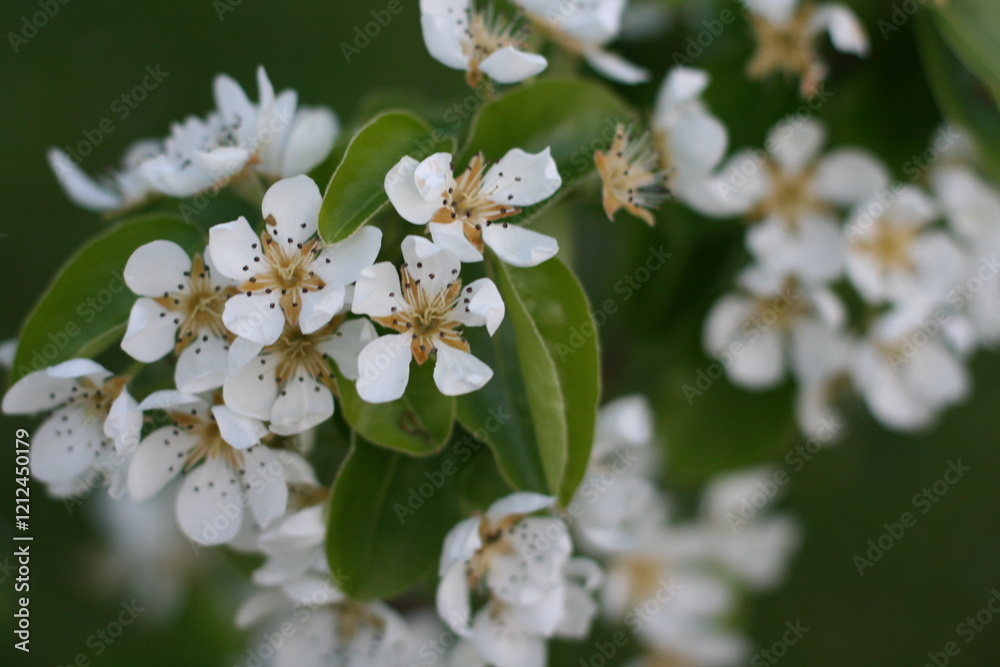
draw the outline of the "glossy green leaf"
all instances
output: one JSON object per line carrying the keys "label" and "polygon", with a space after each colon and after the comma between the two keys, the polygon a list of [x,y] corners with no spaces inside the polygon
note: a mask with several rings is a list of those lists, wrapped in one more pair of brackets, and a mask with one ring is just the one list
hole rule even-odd
{"label": "glossy green leaf", "polygon": [[585,474],[593,441],[600,390],[600,362],[597,331],[586,295],[570,269],[556,258],[529,269],[506,267],[510,282],[542,338],[553,361],[564,400],[567,431],[567,459],[558,495],[564,504],[568,502]]}
{"label": "glossy green leaf", "polygon": [[995,0],[962,0],[951,2],[937,9],[934,14],[936,24],[945,40],[968,67],[985,83],[993,90],[995,96],[1000,95],[1000,42],[997,37],[1000,33],[1000,13]]}
{"label": "glossy green leaf", "polygon": [[384,189],[384,179],[389,170],[406,154],[421,159],[443,147],[434,138],[428,125],[412,114],[400,111],[391,111],[379,115],[359,130],[348,145],[341,161],[329,182],[324,196],[319,219],[319,234],[326,242],[331,243],[345,239],[373,217],[389,201]]}
{"label": "glossy green leaf", "polygon": [[422,578],[432,575],[436,570],[444,536],[461,518],[458,514],[458,463],[450,455],[416,458],[369,444],[358,438],[350,454],[342,466],[332,488],[328,516],[326,547],[327,558],[336,583],[345,593],[358,600],[382,599],[403,592]]}
{"label": "glossy green leaf", "polygon": [[1000,114],[995,99],[982,81],[973,74],[951,50],[936,28],[935,23],[925,17],[918,17],[917,29],[921,54],[930,85],[940,108],[944,114],[971,134],[980,150],[979,155],[985,166],[992,171],[994,177],[1000,178]]}
{"label": "glossy green leaf", "polygon": [[592,327],[591,313],[585,297],[571,272],[555,258],[538,267],[518,270],[491,260],[494,279],[505,301],[507,320],[491,339],[479,328],[466,331],[474,353],[493,368],[495,375],[483,389],[458,399],[458,418],[470,432],[493,424],[487,435],[502,473],[514,488],[553,494],[567,499],[581,479],[592,443],[599,388],[597,345]]}
{"label": "glossy green leaf", "polygon": [[135,296],[125,284],[122,272],[133,251],[143,244],[160,239],[174,241],[192,253],[202,251],[206,240],[204,234],[196,227],[177,218],[158,216],[126,221],[96,238],[76,253],[62,268],[30,313],[22,329],[11,379],[15,381],[30,372],[74,358],[94,356],[119,340],[124,331]]}
{"label": "glossy green leaf", "polygon": [[432,375],[434,362],[430,361],[422,366],[412,365],[408,386],[403,397],[395,401],[379,404],[367,403],[358,396],[354,383],[344,380],[339,381],[341,404],[346,421],[365,439],[376,444],[416,455],[426,454],[441,448],[450,437],[455,415],[455,398],[442,395],[434,383]]}

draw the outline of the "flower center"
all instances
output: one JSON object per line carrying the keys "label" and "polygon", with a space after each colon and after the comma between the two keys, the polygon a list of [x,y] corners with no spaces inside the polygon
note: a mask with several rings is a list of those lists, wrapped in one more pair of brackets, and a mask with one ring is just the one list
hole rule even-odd
{"label": "flower center", "polygon": [[788,22],[775,24],[757,15],[751,15],[751,24],[757,40],[757,50],[747,68],[748,75],[756,80],[775,72],[784,72],[802,77],[804,92],[810,93],[811,87],[817,84],[821,67],[819,63],[814,44],[814,36],[810,28],[810,22],[814,9],[812,3],[806,3]]}
{"label": "flower center", "polygon": [[508,47],[519,48],[523,44],[526,32],[519,21],[508,19],[495,13],[491,4],[485,11],[471,13],[466,38],[462,43],[463,53],[468,60],[467,82],[474,88],[479,84],[482,74],[479,68],[480,63],[497,50]]}
{"label": "flower center", "polygon": [[191,270],[186,273],[188,280],[187,284],[178,284],[178,292],[166,293],[155,301],[168,310],[181,315],[174,352],[179,353],[190,343],[203,335],[203,330],[224,338],[228,333],[222,321],[222,314],[226,300],[236,292],[235,287],[212,286],[210,271],[200,255],[195,255],[192,260]]}
{"label": "flower center", "polygon": [[664,563],[651,557],[638,555],[621,557],[619,564],[627,572],[628,584],[629,603],[641,604],[652,597],[662,585]]}
{"label": "flower center", "polygon": [[317,381],[326,384],[332,391],[334,376],[327,362],[328,355],[320,349],[320,345],[332,337],[343,335],[336,331],[344,319],[344,315],[339,315],[321,329],[310,334],[303,334],[298,327],[286,326],[281,337],[273,344],[265,349],[265,353],[277,355],[279,360],[276,370],[276,381],[280,384],[304,373]]}
{"label": "flower center", "polygon": [[811,165],[797,172],[784,171],[772,160],[767,160],[766,166],[771,179],[772,187],[767,197],[750,215],[756,219],[766,217],[771,214],[778,214],[792,231],[796,230],[802,217],[807,214],[824,210],[827,206],[813,194],[812,187],[815,165]]}
{"label": "flower center", "polygon": [[911,247],[914,240],[919,233],[919,229],[898,225],[894,225],[883,219],[879,219],[873,234],[871,238],[859,241],[860,250],[871,254],[883,270],[896,270],[912,271]]}
{"label": "flower center", "polygon": [[497,220],[514,215],[520,212],[519,208],[494,201],[491,197],[493,193],[484,191],[482,182],[485,170],[488,165],[481,153],[477,153],[470,162],[465,171],[455,180],[455,185],[442,195],[442,206],[432,218],[432,222],[445,223],[460,221],[464,224],[464,231],[467,238],[481,253],[483,249],[482,228]]}
{"label": "flower center", "polygon": [[774,327],[782,331],[788,331],[794,323],[810,311],[809,307],[799,295],[795,281],[789,280],[774,296],[756,299],[755,316],[749,321],[764,327]]}
{"label": "flower center", "polygon": [[603,198],[606,215],[611,219],[619,208],[623,208],[651,225],[655,221],[648,209],[656,208],[669,193],[664,184],[667,175],[657,168],[660,156],[650,147],[649,134],[644,134],[636,140],[632,135],[632,129],[617,125],[615,138],[608,150],[595,152],[595,162],[603,183]]}
{"label": "flower center", "polygon": [[[173,412],[168,414],[178,427],[186,430],[199,439],[184,460],[184,469],[189,470],[199,462],[212,458],[221,457],[235,470],[240,470],[243,466],[243,453],[233,447],[223,439],[214,415],[209,411],[206,418],[200,415],[197,409],[191,409],[190,412]],[[216,404],[221,404],[221,395],[217,393],[215,399]]]}
{"label": "flower center", "polygon": [[129,377],[112,377],[99,385],[88,378],[79,379],[79,384],[72,389],[73,393],[66,403],[75,405],[83,410],[85,422],[97,419],[104,420],[107,416],[112,404],[118,397],[124,389],[129,381]]}

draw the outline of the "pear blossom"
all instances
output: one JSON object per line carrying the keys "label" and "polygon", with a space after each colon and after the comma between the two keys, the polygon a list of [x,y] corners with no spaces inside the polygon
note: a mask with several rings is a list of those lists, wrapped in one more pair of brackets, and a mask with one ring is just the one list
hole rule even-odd
{"label": "pear blossom", "polygon": [[811,97],[818,91],[827,74],[827,68],[817,54],[817,41],[822,32],[828,32],[833,46],[838,51],[863,57],[869,53],[869,41],[861,22],[851,9],[840,3],[815,3],[795,0],[744,0],[757,42],[757,49],[747,68],[747,75],[754,79],[761,79],[775,72],[796,76],[800,79],[800,92],[803,97]]}
{"label": "pear blossom", "polygon": [[615,213],[622,208],[650,225],[654,225],[654,218],[649,209],[655,209],[669,193],[664,184],[667,178],[666,173],[658,169],[659,157],[649,144],[649,135],[645,134],[638,138],[634,137],[632,129],[619,124],[616,128],[615,139],[606,151],[596,151],[594,155],[595,164],[602,179],[603,188],[602,193],[604,209],[609,219],[613,221]]}
{"label": "pear blossom", "polygon": [[175,197],[186,197],[243,177],[274,180],[303,174],[319,164],[329,153],[339,131],[338,121],[333,112],[325,108],[298,108],[297,92],[289,90],[276,94],[264,68],[259,66],[256,74],[260,101],[252,103],[238,83],[226,75],[216,77],[213,91],[217,109],[203,118],[192,116],[172,126],[170,135],[164,140],[162,153],[142,162],[140,172],[156,191]]}
{"label": "pear blossom", "polygon": [[726,372],[730,380],[739,385],[760,389],[774,386],[783,380],[787,370],[797,373],[797,365],[804,357],[798,350],[809,345],[817,327],[837,329],[843,326],[846,315],[844,306],[833,292],[824,286],[801,284],[794,280],[764,271],[757,267],[751,267],[739,275],[738,282],[743,291],[725,295],[713,306],[706,319],[703,332],[704,346],[709,353],[725,361]]}
{"label": "pear blossom", "polygon": [[517,19],[510,19],[497,14],[491,5],[484,10],[476,10],[472,0],[420,0],[421,23],[424,42],[431,56],[449,68],[465,71],[468,84],[476,88],[484,75],[501,84],[516,83],[541,73],[547,66],[545,57],[522,50],[527,32]]}
{"label": "pear blossom", "polygon": [[622,31],[622,22],[627,0],[517,0],[517,5],[531,18],[532,22],[568,52],[581,55],[592,68],[609,79],[626,84],[637,84],[647,81],[650,75],[648,71],[605,49],[607,44],[619,37]]}
{"label": "pear blossom", "polygon": [[875,418],[888,427],[904,431],[913,431],[929,427],[943,409],[964,399],[969,394],[971,381],[961,360],[941,336],[923,330],[910,311],[890,311],[872,324],[866,337],[859,341],[852,354],[850,368],[852,382]]}
{"label": "pear blossom", "polygon": [[[355,382],[358,378],[358,356],[365,346],[377,338],[373,325],[366,320],[345,321],[341,314],[321,329],[306,335],[299,328],[286,325],[280,338],[266,347],[247,342],[236,343],[229,361],[239,369],[224,382],[223,389],[226,405],[238,413],[269,422],[271,431],[280,435],[289,435],[300,433],[329,419],[334,411],[334,376],[328,364],[329,359],[334,360],[345,378]],[[248,362],[238,359],[245,353],[249,358]]]}
{"label": "pear blossom", "polygon": [[893,195],[886,204],[876,196],[859,205],[850,216],[845,229],[847,239],[846,274],[865,301],[875,305],[885,302],[924,303],[929,308],[941,301],[961,277],[964,256],[948,232],[929,228],[939,215],[938,205],[919,188],[907,185],[895,187]]}
{"label": "pear blossom", "polygon": [[59,148],[50,148],[47,152],[47,158],[50,166],[67,196],[77,205],[94,212],[105,213],[131,208],[142,203],[155,193],[155,189],[142,173],[140,167],[142,163],[163,153],[162,141],[154,140],[143,140],[134,143],[126,150],[120,169],[112,171],[107,177],[95,180],[88,176],[72,158]]}
{"label": "pear blossom", "polygon": [[274,647],[273,667],[409,667],[408,655],[412,649],[412,639],[405,620],[392,608],[381,602],[362,603],[349,599],[330,582],[328,573],[313,572],[275,588],[265,589],[246,600],[237,613],[236,626],[242,628],[261,626],[264,630],[291,626],[294,630],[279,644]]}
{"label": "pear blossom", "polygon": [[772,271],[792,275],[807,281],[831,281],[843,271],[844,245],[841,235],[838,210],[855,206],[888,186],[889,178],[886,168],[867,152],[856,148],[841,148],[820,156],[826,133],[825,128],[813,119],[784,121],[772,129],[766,141],[767,152],[742,151],[731,158],[723,169],[723,177],[715,189],[719,197],[728,201],[734,211],[756,221],[747,233],[746,244],[758,261]]}
{"label": "pear blossom", "polygon": [[500,220],[518,214],[522,207],[536,204],[552,196],[563,183],[548,148],[533,155],[515,147],[490,167],[480,152],[476,154],[462,174],[455,178],[452,154],[436,153],[419,162],[408,156],[401,159],[385,177],[385,190],[396,211],[408,222],[428,226],[433,242],[456,254],[464,262],[481,262],[484,245],[490,247],[503,261],[516,266],[534,266],[554,256],[558,250],[556,239]]}
{"label": "pear blossom", "polygon": [[141,410],[163,410],[172,423],[148,434],[138,446],[128,471],[128,492],[135,501],[143,501],[155,496],[172,480],[183,473],[185,478],[176,496],[176,515],[178,524],[185,535],[197,544],[208,545],[223,544],[237,536],[246,517],[244,511],[247,506],[258,525],[265,526],[285,513],[288,497],[283,464],[276,452],[260,442],[268,431],[260,421],[238,414],[223,404],[172,390],[153,392],[139,404]]}
{"label": "pear blossom", "polygon": [[138,405],[127,390],[128,377],[116,376],[99,364],[88,359],[73,359],[31,373],[18,380],[3,397],[2,409],[5,414],[28,414],[52,412],[33,436],[30,464],[32,477],[47,484],[49,492],[56,497],[84,496],[101,480],[108,481],[111,496],[118,499],[124,492],[124,464],[138,443],[143,419]]}
{"label": "pear blossom", "polygon": [[176,386],[183,392],[200,392],[221,386],[226,374],[229,337],[222,320],[222,312],[227,299],[236,293],[235,282],[214,271],[209,254],[190,256],[178,245],[170,241],[160,240],[140,246],[130,257],[123,273],[126,284],[140,297],[132,307],[127,330],[120,346],[133,358],[147,363],[155,361],[174,351],[178,356],[174,374]]}
{"label": "pear blossom", "polygon": [[[600,568],[591,560],[571,557],[572,543],[566,526],[560,519],[530,516],[555,504],[555,498],[521,491],[495,501],[483,516],[466,519],[453,528],[446,537],[439,570],[442,577],[437,593],[438,614],[455,633],[470,640],[487,663],[500,667],[544,667],[546,652],[545,639],[554,636],[582,638],[587,635],[597,607],[589,595],[601,581]],[[479,587],[488,597],[487,604],[472,615],[469,595]]]}
{"label": "pear blossom", "polygon": [[210,228],[209,251],[219,273],[238,282],[239,294],[227,301],[223,313],[223,322],[228,329],[240,337],[262,345],[274,344],[282,334],[285,323],[299,327],[304,334],[314,333],[326,325],[345,306],[346,286],[355,280],[363,268],[373,263],[381,246],[381,232],[373,226],[364,226],[349,238],[336,244],[325,245],[315,236],[322,197],[316,184],[308,176],[297,176],[276,182],[265,194],[261,206],[265,222],[264,229],[258,237],[244,217]]}
{"label": "pear blossom", "polygon": [[702,70],[679,66],[669,70],[658,92],[652,120],[652,132],[660,159],[660,169],[668,175],[671,194],[700,213],[711,216],[734,215],[709,186],[713,182],[714,172],[725,154],[728,143],[728,133],[724,125],[708,109],[700,97],[709,84],[709,74]]}
{"label": "pear blossom", "polygon": [[505,315],[505,307],[495,284],[486,277],[463,286],[459,276],[460,262],[457,256],[422,237],[408,235],[402,243],[403,263],[398,273],[390,262],[381,262],[363,270],[356,283],[352,312],[369,316],[376,322],[399,333],[377,337],[365,346],[358,357],[357,392],[366,401],[376,404],[401,398],[408,382],[410,362],[414,360],[422,366],[433,352],[436,358],[433,376],[438,389],[445,395],[454,396],[477,390],[492,378],[493,372],[487,365],[471,354],[469,345],[460,332],[463,326],[485,326],[492,337]]}

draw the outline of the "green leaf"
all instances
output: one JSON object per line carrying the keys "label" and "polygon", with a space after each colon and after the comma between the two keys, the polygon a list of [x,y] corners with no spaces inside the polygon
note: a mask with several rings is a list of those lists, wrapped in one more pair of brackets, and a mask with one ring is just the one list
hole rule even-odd
{"label": "green leaf", "polygon": [[951,2],[935,11],[935,23],[945,40],[968,67],[987,85],[991,88],[996,98],[1000,102],[1000,43],[997,38],[1000,33],[1000,17],[995,0],[963,0]]}
{"label": "green leaf", "polygon": [[566,501],[581,479],[592,443],[599,389],[596,332],[585,333],[593,323],[587,301],[571,272],[555,258],[532,269],[516,269],[499,263],[491,256],[492,273],[505,302],[507,321],[491,339],[480,328],[466,331],[473,353],[494,369],[494,378],[481,390],[458,398],[458,420],[471,432],[484,432],[493,450],[500,470],[514,488],[558,495]]}
{"label": "green leaf", "polygon": [[[586,80],[547,80],[517,89],[483,106],[473,120],[469,136],[456,165],[462,167],[480,150],[487,160],[499,160],[509,149],[518,148],[531,152],[537,152],[549,147],[563,180],[562,192],[566,191],[566,186],[591,172],[594,166],[593,155],[596,150],[607,148],[613,139],[617,123],[627,124],[636,119],[636,113],[620,98],[603,85]],[[509,218],[514,221],[533,215],[558,198],[554,197],[533,207],[529,207],[519,216]]]}
{"label": "green leaf", "polygon": [[532,268],[506,267],[510,282],[531,318],[553,360],[564,400],[567,431],[567,457],[559,494],[562,503],[568,503],[587,470],[593,441],[600,390],[600,360],[597,331],[586,295],[571,270],[557,258]]}
{"label": "green leaf", "polygon": [[144,244],[159,239],[174,241],[191,253],[202,251],[206,242],[204,235],[198,228],[177,218],[158,216],[126,221],[95,239],[81,249],[65,264],[32,310],[22,328],[11,378],[12,382],[33,371],[77,357],[93,357],[118,340],[126,327],[131,309],[136,297],[125,284],[122,273],[129,258],[135,249]]}
{"label": "green leaf", "polygon": [[995,178],[1000,178],[1000,116],[995,99],[980,80],[975,77],[949,48],[931,20],[918,15],[917,32],[921,55],[933,93],[944,115],[970,133],[979,148],[979,155],[985,167],[990,170]]}
{"label": "green leaf", "polygon": [[444,536],[461,518],[458,513],[458,463],[449,455],[417,458],[368,444],[359,438],[340,470],[332,488],[328,516],[326,547],[327,558],[336,583],[346,593],[357,600],[378,600],[403,592],[422,578],[432,575],[436,569]]}
{"label": "green leaf", "polygon": [[422,455],[438,450],[446,443],[451,434],[455,413],[455,398],[442,395],[434,383],[432,375],[433,362],[411,368],[410,379],[403,397],[395,401],[379,404],[367,403],[358,396],[354,383],[344,380],[338,383],[344,417],[353,429],[370,442],[414,455]]}
{"label": "green leaf", "polygon": [[319,232],[324,241],[331,243],[347,238],[374,216],[389,201],[384,189],[384,179],[389,170],[405,155],[422,158],[442,148],[441,142],[435,139],[426,123],[410,113],[399,111],[391,111],[379,115],[359,130],[347,147],[342,160],[333,175],[325,192],[319,218]]}

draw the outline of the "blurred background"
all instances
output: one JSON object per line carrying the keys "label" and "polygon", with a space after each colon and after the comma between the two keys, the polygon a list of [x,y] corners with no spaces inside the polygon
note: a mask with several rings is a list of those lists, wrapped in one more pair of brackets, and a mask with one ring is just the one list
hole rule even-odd
{"label": "blurred background", "polygon": [[[949,665],[1000,665],[1000,620],[982,627],[967,644],[955,626],[984,608],[1000,583],[999,485],[1000,357],[983,352],[973,361],[974,395],[927,433],[914,437],[892,434],[873,422],[860,406],[849,406],[844,438],[799,464],[786,457],[805,442],[793,425],[790,387],[757,395],[733,388],[722,378],[690,406],[680,388],[711,362],[700,351],[700,326],[710,305],[746,261],[740,223],[701,219],[676,204],[664,205],[652,230],[631,218],[609,223],[594,199],[570,199],[553,213],[552,228],[561,236],[594,303],[613,295],[614,284],[643,260],[649,247],[663,244],[673,257],[602,329],[606,397],[642,390],[654,400],[667,453],[666,480],[683,498],[720,470],[768,461],[791,476],[783,505],[799,517],[806,539],[785,588],[749,604],[746,624],[760,649],[779,641],[788,621],[809,630],[780,662],[791,665],[924,665],[950,641],[958,642],[962,652]],[[253,69],[264,63],[277,89],[296,88],[301,102],[334,107],[345,126],[356,123],[375,105],[374,92],[422,99],[431,125],[451,129],[443,110],[470,94],[462,76],[430,59],[420,39],[418,0],[400,0],[403,10],[347,60],[342,43],[354,44],[357,29],[386,7],[385,0],[346,2],[228,0],[68,3],[24,44],[0,47],[0,155],[4,210],[0,238],[4,314],[0,321],[0,339],[13,338],[40,292],[74,249],[101,229],[102,222],[65,199],[44,159],[47,146],[75,147],[110,117],[113,125],[81,164],[92,175],[116,164],[126,146],[140,137],[164,135],[170,122],[211,108],[211,78],[220,71],[233,75],[256,97]],[[9,632],[4,633],[5,664],[90,665],[242,665],[247,639],[231,623],[244,581],[238,560],[219,551],[197,555],[198,573],[186,585],[170,586],[178,570],[158,561],[141,570],[145,554],[138,549],[131,561],[107,563],[108,537],[97,528],[100,515],[129,534],[143,530],[144,520],[98,512],[96,498],[71,509],[32,487],[32,653],[12,652]],[[942,119],[925,81],[910,22],[884,40],[876,22],[890,19],[892,1],[851,0],[872,37],[873,53],[866,61],[826,52],[833,72],[827,87],[834,94],[813,114],[828,125],[831,145],[860,144],[877,153],[900,179],[906,162],[922,152]],[[622,41],[619,51],[655,71],[652,83],[618,90],[640,109],[649,109],[662,77],[691,36],[728,6],[739,18],[692,62],[713,75],[706,102],[730,129],[731,149],[761,145],[769,127],[802,104],[793,81],[748,82],[742,70],[754,44],[737,2],[685,2],[656,37]],[[142,595],[173,601],[175,614],[141,613],[111,644],[96,638],[133,598],[143,607]],[[860,577],[855,561],[907,510],[916,514],[916,524]],[[914,509],[913,499],[959,460],[971,470],[924,514]],[[40,11],[37,2],[7,0],[0,8],[0,29],[20,32],[24,16]],[[147,66],[166,75],[123,119],[120,98],[142,82]],[[0,549],[3,615],[8,629],[13,608],[11,546]],[[2,469],[14,470],[14,431],[38,422],[3,417]],[[552,665],[577,665],[578,658],[571,647],[556,647]],[[12,474],[0,475],[5,517],[13,496]],[[2,522],[0,541],[12,545],[10,521]],[[136,578],[147,583],[139,593],[127,586]],[[178,569],[195,554],[178,553]]]}

